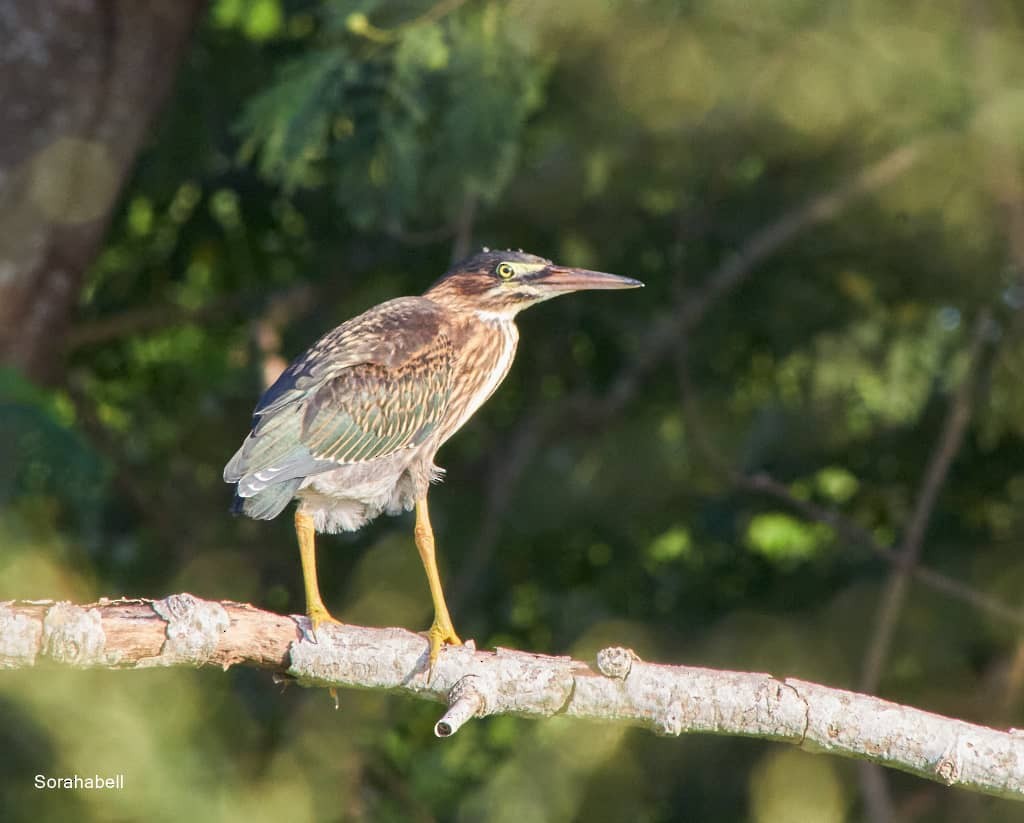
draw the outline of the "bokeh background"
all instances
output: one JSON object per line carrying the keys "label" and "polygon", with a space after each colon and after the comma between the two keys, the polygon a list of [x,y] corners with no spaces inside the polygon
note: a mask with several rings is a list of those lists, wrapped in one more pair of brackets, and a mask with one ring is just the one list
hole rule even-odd
{"label": "bokeh background", "polygon": [[[431,501],[455,625],[479,644],[587,656],[607,642],[634,647],[645,659],[774,672],[864,691],[981,723],[1024,726],[1024,32],[1019,4],[998,1],[664,0],[256,0],[8,1],[0,4],[0,111],[0,598],[73,598],[189,592],[295,613],[304,606],[290,517],[267,523],[231,518],[220,470],[239,443],[262,385],[325,330],[387,297],[422,292],[453,260],[486,243],[644,279],[644,291],[570,296],[526,312],[517,364],[499,393],[439,455],[449,475]],[[324,692],[280,687],[261,671],[72,672],[46,668],[0,675],[0,818],[5,820],[442,821],[999,821],[1024,819],[1019,806],[763,741],[692,737],[669,739],[613,726],[496,717],[472,723],[444,743],[431,736],[437,706],[379,693],[343,692],[338,712]],[[321,585],[330,608],[348,622],[426,628],[431,607],[406,516],[320,542]],[[126,773],[124,792],[38,792],[33,775]]]}

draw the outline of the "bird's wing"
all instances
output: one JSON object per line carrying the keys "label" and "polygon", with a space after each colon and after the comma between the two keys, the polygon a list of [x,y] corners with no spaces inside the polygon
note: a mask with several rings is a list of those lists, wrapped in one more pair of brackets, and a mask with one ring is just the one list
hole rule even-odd
{"label": "bird's wing", "polygon": [[433,301],[420,297],[404,297],[385,302],[344,323],[321,337],[304,353],[293,361],[261,397],[254,412],[254,427],[259,418],[301,400],[327,380],[350,367],[371,363],[397,369],[429,348],[446,329],[446,319],[442,309]]}
{"label": "bird's wing", "polygon": [[448,337],[442,334],[427,348],[422,350],[398,367],[369,363],[347,367],[313,393],[304,404],[300,441],[316,459],[344,463],[362,462],[379,458],[423,442],[436,427],[446,407],[451,388],[452,348]]}
{"label": "bird's wing", "polygon": [[238,483],[239,496],[250,496],[273,484],[326,471],[340,464],[371,461],[422,443],[440,422],[451,392],[455,354],[441,308],[424,298],[401,298],[382,305],[346,323],[323,337],[291,365],[263,396],[255,412],[252,432],[226,467],[225,480]]}

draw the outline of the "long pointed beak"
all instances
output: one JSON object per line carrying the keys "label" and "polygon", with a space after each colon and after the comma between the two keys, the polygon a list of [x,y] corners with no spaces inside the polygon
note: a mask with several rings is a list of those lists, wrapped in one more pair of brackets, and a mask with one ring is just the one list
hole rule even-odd
{"label": "long pointed beak", "polygon": [[613,289],[625,289],[643,287],[644,283],[635,279],[602,272],[553,265],[548,267],[534,282],[535,286],[557,293],[565,293],[582,290]]}

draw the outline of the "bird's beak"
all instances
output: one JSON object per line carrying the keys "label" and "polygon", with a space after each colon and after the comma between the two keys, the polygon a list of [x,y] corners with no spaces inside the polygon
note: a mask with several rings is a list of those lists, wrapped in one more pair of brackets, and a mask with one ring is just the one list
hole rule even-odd
{"label": "bird's beak", "polygon": [[611,289],[625,289],[643,287],[643,283],[635,279],[602,272],[553,265],[546,268],[541,275],[534,281],[535,285],[546,291],[558,294],[584,290]]}

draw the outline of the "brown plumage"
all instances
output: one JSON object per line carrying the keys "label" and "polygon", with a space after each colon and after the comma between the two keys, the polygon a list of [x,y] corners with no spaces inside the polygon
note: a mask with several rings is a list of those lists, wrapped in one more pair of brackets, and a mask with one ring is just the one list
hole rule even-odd
{"label": "brown plumage", "polygon": [[643,285],[628,278],[558,266],[545,259],[520,252],[484,252],[454,266],[421,297],[402,297],[382,303],[327,333],[293,363],[263,395],[255,411],[252,430],[224,470],[225,481],[236,484],[235,510],[261,520],[275,517],[297,497],[296,523],[306,583],[307,611],[315,626],[332,619],[322,603],[316,582],[313,533],[357,529],[382,513],[395,514],[417,507],[416,536],[435,604],[435,620],[430,632],[432,662],[443,642],[459,642],[448,616],[437,574],[426,502],[427,488],[442,472],[432,461],[439,447],[462,426],[501,383],[512,364],[519,336],[513,317],[525,307],[557,295],[583,289],[629,288]]}

